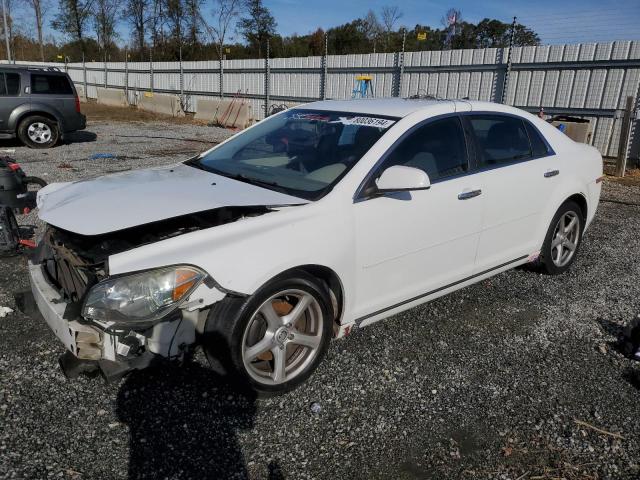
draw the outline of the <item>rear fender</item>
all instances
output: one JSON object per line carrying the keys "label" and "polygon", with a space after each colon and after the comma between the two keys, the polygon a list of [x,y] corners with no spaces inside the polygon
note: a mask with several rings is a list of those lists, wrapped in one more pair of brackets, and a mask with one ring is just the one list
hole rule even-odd
{"label": "rear fender", "polygon": [[8,124],[8,130],[16,131],[21,121],[28,116],[41,115],[52,117],[56,120],[60,131],[62,131],[63,123],[62,116],[58,110],[46,104],[29,102],[30,103],[24,103],[13,110],[9,118]]}

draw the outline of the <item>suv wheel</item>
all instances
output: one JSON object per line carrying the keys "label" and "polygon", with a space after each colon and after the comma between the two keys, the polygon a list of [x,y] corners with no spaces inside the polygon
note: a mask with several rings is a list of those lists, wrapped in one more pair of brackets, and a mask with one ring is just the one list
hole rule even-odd
{"label": "suv wheel", "polygon": [[229,297],[218,303],[210,313],[205,328],[204,349],[210,364],[215,371],[226,375],[229,380],[265,396],[281,393],[292,389],[306,380],[316,368],[326,353],[332,333],[332,319],[328,288],[323,283],[302,271],[294,271],[288,276],[275,279],[248,298]]}
{"label": "suv wheel", "polygon": [[31,148],[50,148],[56,145],[59,139],[59,130],[56,122],[46,117],[40,116],[30,116],[23,120],[18,127],[18,137],[25,145]]}

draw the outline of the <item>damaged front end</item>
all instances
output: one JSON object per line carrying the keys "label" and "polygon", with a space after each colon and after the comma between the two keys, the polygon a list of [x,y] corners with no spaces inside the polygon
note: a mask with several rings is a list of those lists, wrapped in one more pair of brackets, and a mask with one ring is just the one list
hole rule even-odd
{"label": "damaged front end", "polygon": [[68,350],[59,362],[66,376],[73,378],[80,372],[99,370],[107,380],[117,379],[131,370],[144,368],[159,359],[181,360],[192,350],[197,340],[197,333],[203,326],[210,306],[228,293],[205,272],[193,265],[171,265],[145,271],[119,275],[109,275],[109,256],[195,231],[271,212],[267,207],[225,207],[95,236],[85,236],[48,226],[29,264],[32,290],[39,309],[48,324]]}

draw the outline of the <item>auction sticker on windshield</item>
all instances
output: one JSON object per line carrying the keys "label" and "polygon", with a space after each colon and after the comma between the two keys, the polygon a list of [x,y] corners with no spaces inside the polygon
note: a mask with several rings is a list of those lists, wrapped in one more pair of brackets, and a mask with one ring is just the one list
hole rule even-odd
{"label": "auction sticker on windshield", "polygon": [[385,129],[390,127],[396,122],[393,120],[383,118],[362,116],[358,116],[356,117],[340,117],[339,121],[346,125],[354,125],[376,127]]}

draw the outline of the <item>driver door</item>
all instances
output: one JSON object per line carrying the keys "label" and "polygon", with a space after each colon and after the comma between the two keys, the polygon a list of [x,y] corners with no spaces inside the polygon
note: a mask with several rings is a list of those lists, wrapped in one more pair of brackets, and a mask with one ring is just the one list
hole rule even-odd
{"label": "driver door", "polygon": [[394,165],[404,165],[422,169],[430,176],[431,184],[430,189],[395,193],[358,199],[354,205],[355,215],[357,266],[356,308],[355,317],[362,320],[417,300],[472,275],[481,227],[482,215],[482,185],[477,184],[475,175],[468,175],[469,167],[465,134],[459,117],[454,115],[425,123],[415,128],[397,143],[374,173],[372,182],[387,168]]}

